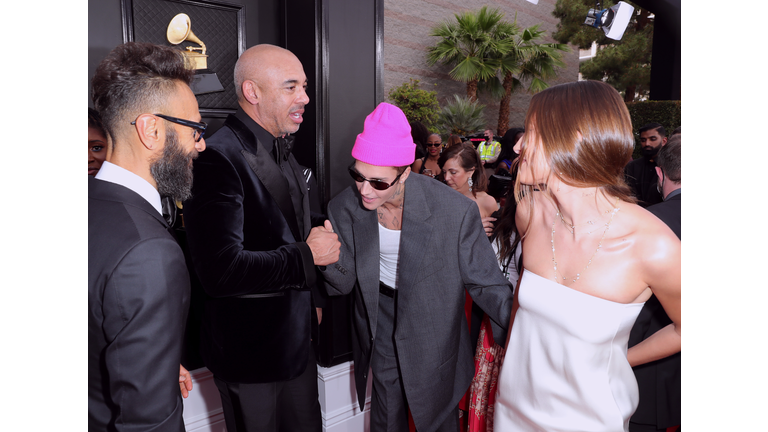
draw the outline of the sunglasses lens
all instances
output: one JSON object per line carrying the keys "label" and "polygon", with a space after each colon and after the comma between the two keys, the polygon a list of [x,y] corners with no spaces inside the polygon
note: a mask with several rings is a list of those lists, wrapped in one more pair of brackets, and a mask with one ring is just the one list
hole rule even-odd
{"label": "sunglasses lens", "polygon": [[357,182],[361,182],[365,180],[360,174],[353,170],[354,169],[349,168],[348,170],[351,177]]}
{"label": "sunglasses lens", "polygon": [[380,191],[388,189],[390,186],[389,184],[381,181],[373,180],[368,180],[351,168],[348,168],[348,171],[351,177],[357,182],[362,182],[367,180],[370,185],[373,189],[380,190]]}
{"label": "sunglasses lens", "polygon": [[370,184],[372,188],[382,191],[387,189],[391,186],[390,185],[384,182],[378,181],[369,181],[369,185]]}

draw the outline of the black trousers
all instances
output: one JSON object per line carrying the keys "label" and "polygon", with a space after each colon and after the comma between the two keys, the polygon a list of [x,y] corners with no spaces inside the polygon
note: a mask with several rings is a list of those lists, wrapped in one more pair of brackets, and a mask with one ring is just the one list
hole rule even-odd
{"label": "black trousers", "polygon": [[249,384],[225,382],[214,376],[214,380],[219,391],[228,432],[322,432],[322,423],[317,384],[317,367],[314,350],[310,348],[306,370],[298,377],[292,380],[271,383]]}
{"label": "black trousers", "polygon": [[[629,432],[666,432],[668,428],[658,428],[654,425],[648,425],[636,423],[630,421],[629,428]],[[674,430],[676,432],[681,432],[681,426],[677,426]]]}

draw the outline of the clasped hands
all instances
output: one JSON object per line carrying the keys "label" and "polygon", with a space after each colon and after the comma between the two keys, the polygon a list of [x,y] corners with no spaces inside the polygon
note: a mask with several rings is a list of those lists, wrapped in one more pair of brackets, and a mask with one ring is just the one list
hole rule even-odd
{"label": "clasped hands", "polygon": [[333,232],[333,228],[330,221],[326,220],[323,226],[319,226],[312,228],[306,242],[312,252],[314,264],[318,266],[323,266],[332,264],[338,261],[340,252],[340,243],[337,234]]}

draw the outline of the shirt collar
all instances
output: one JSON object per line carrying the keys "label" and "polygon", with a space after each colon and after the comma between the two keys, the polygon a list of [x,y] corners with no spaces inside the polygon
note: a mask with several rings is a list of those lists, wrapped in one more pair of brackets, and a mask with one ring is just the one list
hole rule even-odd
{"label": "shirt collar", "polygon": [[665,201],[676,195],[682,194],[681,193],[681,188],[678,188],[669,193],[664,199],[664,201]]}
{"label": "shirt collar", "polygon": [[151,184],[141,177],[134,173],[110,162],[105,160],[95,178],[124,186],[138,194],[154,207],[161,216],[162,212],[161,198],[157,190]]}

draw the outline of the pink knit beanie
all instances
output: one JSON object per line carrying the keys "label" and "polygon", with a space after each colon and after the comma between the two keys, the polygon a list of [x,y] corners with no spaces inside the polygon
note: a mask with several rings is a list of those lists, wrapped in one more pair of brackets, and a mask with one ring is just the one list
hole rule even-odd
{"label": "pink knit beanie", "polygon": [[351,154],[356,160],[377,166],[386,166],[399,167],[411,165],[415,159],[415,150],[416,146],[411,135],[411,129],[406,117],[400,108],[384,102],[379,104],[373,112],[366,117],[364,124],[364,131],[358,135]]}

